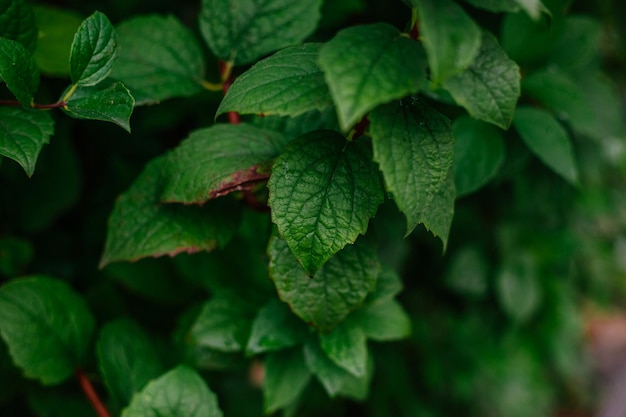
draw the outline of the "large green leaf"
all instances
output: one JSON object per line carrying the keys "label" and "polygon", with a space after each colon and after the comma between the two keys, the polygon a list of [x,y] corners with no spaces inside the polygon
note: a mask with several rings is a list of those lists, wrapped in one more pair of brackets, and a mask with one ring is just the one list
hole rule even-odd
{"label": "large green leaf", "polygon": [[70,77],[73,83],[83,86],[92,86],[97,84],[106,78],[111,71],[117,59],[117,38],[114,27],[103,13],[96,12],[83,21],[75,35],[71,48],[70,57]]}
{"label": "large green leaf", "polygon": [[84,300],[68,286],[65,282],[44,276],[32,276],[11,281],[0,287],[0,334],[8,346],[13,360],[24,372],[27,377],[37,379],[46,385],[57,385],[70,377],[77,368],[82,365],[94,328],[94,320]]}
{"label": "large green leaf", "polygon": [[123,405],[129,404],[134,394],[142,390],[149,381],[161,375],[165,369],[152,340],[136,322],[128,319],[119,319],[108,323],[101,329],[96,348],[99,368],[108,389],[112,396]]}
{"label": "large green leaf", "polygon": [[[412,99],[405,102],[394,102],[378,108],[370,115],[374,154],[374,158],[378,163],[383,174],[387,188],[392,193],[396,203],[407,219],[407,234],[413,230],[417,224],[422,223],[446,244],[454,199],[454,188],[450,189],[449,172],[453,164],[454,141],[450,121],[431,107],[416,100]],[[452,192],[452,200],[441,197]]]}
{"label": "large green leaf", "polygon": [[34,95],[38,88],[39,84],[39,71],[35,62],[30,52],[20,43],[16,41],[4,38],[0,38],[0,79],[15,96],[23,106],[30,106]]}
{"label": "large green leaf", "polygon": [[324,72],[328,85],[336,106],[341,128],[346,131],[362,118],[366,113],[380,104],[417,92],[426,82],[426,60],[418,43],[404,36],[393,26],[383,23],[357,26],[342,30],[333,39],[323,46],[320,52],[319,63]]}
{"label": "large green leaf", "polygon": [[356,244],[347,246],[328,261],[312,278],[307,275],[289,249],[285,241],[277,237],[270,238],[268,251],[270,256],[270,276],[276,285],[280,298],[289,304],[294,313],[307,323],[323,331],[328,331],[341,322],[349,312],[359,306],[374,288],[381,268],[374,249],[366,240],[359,240]]}
{"label": "large green leaf", "polygon": [[346,370],[356,377],[361,377],[366,374],[368,362],[368,351],[366,339],[366,335],[361,327],[353,325],[351,321],[344,321],[328,333],[321,333],[319,336],[320,346],[327,356],[330,359],[337,365]]}
{"label": "large green leaf", "polygon": [[54,132],[54,122],[49,112],[47,112],[7,106],[8,107],[0,107],[0,155],[10,158],[18,162],[25,171],[28,176],[32,176],[39,153],[45,144],[49,143],[49,138]]}
{"label": "large green leaf", "polygon": [[211,127],[195,131],[166,157],[163,190],[161,196],[162,201],[172,202],[199,203],[225,195],[231,192],[248,188],[268,179],[272,161],[276,158],[287,140],[279,133],[255,127],[244,123],[234,124],[218,124]]}
{"label": "large green leaf", "polygon": [[280,352],[269,354],[264,361],[265,369],[265,377],[263,386],[264,410],[266,414],[270,414],[295,402],[309,382],[311,378],[311,374],[305,362],[302,347],[286,350]]}
{"label": "large green leaf", "polygon": [[273,299],[262,308],[258,313],[253,323],[250,337],[247,343],[246,352],[249,354],[256,354],[268,351],[278,350],[293,346],[303,341],[308,333],[306,326],[292,312],[286,304],[277,299]]}
{"label": "large green leaf", "polygon": [[346,321],[352,326],[357,327],[361,330],[368,339],[379,341],[390,341],[403,339],[408,337],[411,333],[411,322],[410,318],[399,303],[392,299],[380,303],[367,305],[353,312]]}
{"label": "large green leaf", "polygon": [[325,82],[323,73],[317,63],[318,55],[321,43],[309,43],[303,45],[286,48],[259,62],[235,80],[217,110],[217,115],[232,111],[242,114],[252,114],[296,116],[316,109],[320,111],[332,106],[332,100]]}
{"label": "large green leaf", "polygon": [[106,245],[101,261],[101,266],[117,261],[128,260],[136,260],[144,257],[168,255],[172,256],[182,252],[194,252],[202,250],[212,250],[219,246],[223,246],[233,235],[238,223],[239,213],[229,200],[212,202],[202,207],[173,204],[159,204],[162,187],[161,172],[165,158],[161,157],[148,164],[143,172],[126,193],[119,197],[110,217]]}
{"label": "large green leaf", "polygon": [[514,121],[514,126],[524,142],[537,157],[549,167],[568,181],[573,184],[578,183],[578,172],[569,135],[556,119],[548,113],[542,110],[528,107],[522,107],[517,109]]}
{"label": "large green leaf", "polygon": [[461,7],[451,0],[414,0],[418,7],[420,33],[428,58],[432,80],[438,84],[468,68],[478,54],[481,42],[481,35],[480,30],[476,23],[465,13]]}
{"label": "large green leaf", "polygon": [[181,365],[166,373],[157,379],[151,382],[139,393],[134,396],[130,405],[124,409],[120,416],[124,417],[222,417],[222,413],[219,408],[216,395],[212,392],[198,373],[187,366]]}
{"label": "large green leaf", "polygon": [[468,69],[461,73],[446,80],[443,84],[458,104],[464,107],[472,117],[494,124],[504,129],[510,126],[517,101],[520,95],[520,70],[516,63],[510,59],[501,48],[494,36],[484,30],[482,37],[482,43],[477,57]]}
{"label": "large green leaf", "polygon": [[377,167],[372,161],[369,143],[365,141],[347,142],[343,136],[333,131],[316,131],[304,135],[289,143],[274,165],[268,185],[270,191],[269,204],[272,209],[272,219],[277,225],[280,233],[308,274],[312,275],[335,253],[349,243],[353,243],[360,234],[365,234],[369,220],[376,212],[378,206],[385,198]]}
{"label": "large green leaf", "polygon": [[320,16],[321,0],[203,0],[201,13],[199,18],[200,30],[212,52],[220,59],[241,65],[250,63],[271,52],[300,43],[314,31]]}
{"label": "large green leaf", "polygon": [[201,91],[205,69],[202,49],[191,31],[180,23],[174,16],[149,15],[136,17],[122,23],[117,28],[120,49],[118,62],[111,73],[111,77],[121,80],[128,86],[136,100],[137,105],[153,103],[173,97],[193,95]]}
{"label": "large green leaf", "polygon": [[37,43],[37,35],[38,33],[32,8],[25,0],[0,0],[0,38],[4,38],[14,40],[22,44],[29,51],[34,51]]}

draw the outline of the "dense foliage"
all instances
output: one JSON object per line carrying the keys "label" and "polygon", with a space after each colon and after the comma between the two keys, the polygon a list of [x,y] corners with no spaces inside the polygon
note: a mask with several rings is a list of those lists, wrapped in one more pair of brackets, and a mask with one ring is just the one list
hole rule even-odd
{"label": "dense foliage", "polygon": [[57,416],[224,416],[287,415],[445,416],[460,412],[478,416],[549,416],[562,409],[587,410],[595,406],[590,369],[584,365],[584,322],[589,311],[625,301],[626,251],[624,113],[619,91],[626,52],[617,22],[626,15],[618,3],[579,4],[570,0],[206,0],[200,2],[78,1],[55,7],[19,0],[0,0],[0,387],[0,408],[10,415]]}

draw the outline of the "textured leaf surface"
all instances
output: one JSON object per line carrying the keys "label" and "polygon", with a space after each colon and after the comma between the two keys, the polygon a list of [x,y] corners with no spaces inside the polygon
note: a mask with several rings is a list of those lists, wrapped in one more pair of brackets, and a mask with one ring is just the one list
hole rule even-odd
{"label": "textured leaf surface", "polygon": [[108,76],[116,62],[117,58],[117,38],[114,27],[103,13],[96,12],[83,21],[75,35],[71,48],[70,59],[70,77],[73,83],[83,86],[92,86],[97,84]]}
{"label": "textured leaf surface", "polygon": [[182,365],[166,373],[157,379],[151,382],[139,393],[134,396],[132,402],[122,413],[122,417],[222,417],[222,413],[219,408],[216,395],[212,392],[198,373],[190,368]]}
{"label": "textured leaf surface", "polygon": [[109,220],[108,234],[105,249],[101,261],[101,266],[117,261],[138,259],[151,256],[174,255],[181,252],[196,252],[202,250],[211,250],[226,243],[233,234],[238,222],[238,212],[229,201],[213,202],[202,207],[173,204],[158,204],[161,191],[161,172],[163,164],[163,157],[150,162],[128,191],[118,198]]}
{"label": "textured leaf surface", "polygon": [[311,379],[311,374],[305,362],[302,347],[291,349],[268,355],[265,360],[265,378],[263,386],[264,410],[266,414],[270,414],[279,409],[286,407],[296,401]]}
{"label": "textured leaf surface", "polygon": [[576,184],[578,180],[578,172],[570,139],[566,131],[553,116],[542,110],[527,107],[517,108],[514,123],[515,128],[523,140],[533,153],[545,164],[565,179],[571,183]]}
{"label": "textured leaf surface", "polygon": [[72,375],[75,369],[81,365],[94,329],[94,320],[84,300],[64,282],[44,276],[32,276],[11,281],[0,287],[0,334],[8,346],[13,360],[24,372],[27,377],[37,379],[46,385],[59,384]]}
{"label": "textured leaf surface", "polygon": [[20,164],[28,176],[32,176],[39,153],[45,144],[49,143],[49,139],[54,131],[54,122],[49,112],[39,111],[14,107],[0,107],[0,155],[5,156],[14,160]]}
{"label": "textured leaf surface", "polygon": [[320,345],[325,354],[337,365],[346,370],[356,377],[360,377],[365,376],[367,370],[368,358],[368,352],[366,340],[366,335],[360,327],[352,325],[349,321],[344,321],[328,333],[322,333],[319,335]]}
{"label": "textured leaf surface", "polygon": [[20,43],[29,51],[34,51],[36,46],[38,32],[33,12],[31,6],[23,0],[0,0],[0,38],[4,38],[14,40]]}
{"label": "textured leaf surface", "polygon": [[388,24],[381,23],[377,24],[357,26],[342,30],[333,39],[323,46],[320,52],[319,63],[324,72],[328,85],[336,106],[341,128],[346,131],[362,118],[366,113],[380,104],[417,92],[426,82],[426,60],[418,43],[404,36],[395,28]]}
{"label": "textured leaf surface", "polygon": [[130,133],[130,119],[134,106],[135,101],[127,88],[121,82],[116,82],[111,84],[105,83],[91,87],[86,87],[79,86],[67,101],[63,109],[68,115],[75,118],[82,119],[99,120],[114,123]]}
{"label": "textured leaf surface", "polygon": [[[433,109],[415,100],[403,102],[394,102],[378,108],[370,115],[374,154],[374,158],[378,163],[383,174],[387,189],[392,193],[398,207],[404,214],[407,220],[407,234],[413,230],[417,224],[422,223],[446,244],[454,196],[453,187],[450,191],[448,177],[453,161],[454,141],[450,121],[444,116]],[[452,192],[452,201],[441,197]]]}
{"label": "textured leaf surface", "polygon": [[174,16],[164,16],[151,15],[136,17],[124,22],[117,27],[120,49],[118,62],[110,76],[121,80],[128,86],[136,100],[137,105],[153,103],[173,97],[187,97],[202,91],[202,84],[205,71],[203,52],[197,40],[188,28],[184,27]]}
{"label": "textured leaf surface", "polygon": [[472,19],[464,12],[462,8],[451,0],[414,0],[418,7],[419,15],[420,34],[428,57],[432,79],[437,85],[451,76],[459,73],[469,67],[479,52],[481,41],[480,29]]}
{"label": "textured leaf surface", "polygon": [[271,52],[300,43],[315,30],[320,14],[321,0],[203,0],[199,23],[201,32],[211,50],[218,58],[241,65],[250,63]]}
{"label": "textured leaf surface", "polygon": [[516,63],[507,57],[506,53],[502,50],[497,41],[492,35],[485,31],[482,36],[482,43],[477,57],[467,70],[445,81],[444,85],[458,104],[464,107],[472,117],[494,124],[504,129],[510,126],[517,101],[520,95],[520,70]]}
{"label": "textured leaf surface", "polygon": [[259,311],[253,323],[250,337],[247,343],[246,352],[249,354],[256,354],[268,351],[278,350],[293,346],[303,341],[308,333],[306,326],[292,312],[286,304],[274,298]]}
{"label": "textured leaf surface", "polygon": [[227,124],[218,124],[208,128],[196,130],[173,151],[167,157],[164,171],[165,181],[161,199],[170,202],[201,203],[232,192],[250,187],[268,179],[272,161],[276,158],[287,140],[279,133],[259,128],[242,123],[237,125]]}
{"label": "textured leaf surface", "polygon": [[142,328],[134,321],[127,319],[119,319],[108,323],[101,329],[96,348],[98,363],[99,368],[108,389],[112,396],[123,405],[129,404],[134,394],[142,390],[149,381],[161,375],[166,370],[155,348],[154,343]]}
{"label": "textured leaf surface", "polygon": [[41,72],[53,76],[68,76],[70,72],[70,64],[68,58],[70,56],[71,46],[77,31],[82,22],[82,18],[76,12],[39,4],[34,7],[36,24],[39,29],[39,37],[37,43],[37,47],[34,54],[34,58]]}
{"label": "textured leaf surface", "polygon": [[369,220],[374,215],[379,204],[383,201],[384,195],[377,167],[372,161],[369,145],[366,141],[347,142],[343,136],[333,131],[316,131],[304,135],[289,143],[274,165],[268,185],[270,191],[269,204],[272,209],[272,219],[283,237],[308,274],[312,274],[332,256],[347,244],[355,241],[359,234],[365,234]]}
{"label": "textured leaf surface", "polygon": [[384,302],[365,306],[352,313],[347,321],[353,326],[357,326],[364,334],[369,339],[379,341],[390,341],[403,339],[408,337],[411,333],[411,321],[409,316],[397,301],[391,299]]}
{"label": "textured leaf surface", "polygon": [[332,100],[324,79],[324,75],[317,63],[319,51],[321,44],[310,43],[284,49],[257,63],[253,67],[237,78],[228,91],[217,111],[217,115],[232,111],[242,114],[259,114],[270,115],[295,116],[314,110],[323,110],[333,105]]}
{"label": "textured leaf surface", "polygon": [[274,236],[270,241],[268,251],[270,255],[270,276],[276,285],[280,298],[291,306],[292,311],[307,323],[316,327],[322,331],[330,330],[344,319],[349,312],[361,304],[369,292],[373,291],[380,269],[380,265],[374,250],[367,241],[362,240],[353,245],[347,246],[328,261],[312,278],[307,275],[289,249],[285,241]]}
{"label": "textured leaf surface", "polygon": [[34,95],[39,85],[39,71],[35,62],[30,52],[20,43],[11,39],[0,38],[0,80],[2,80],[23,106],[30,106]]}

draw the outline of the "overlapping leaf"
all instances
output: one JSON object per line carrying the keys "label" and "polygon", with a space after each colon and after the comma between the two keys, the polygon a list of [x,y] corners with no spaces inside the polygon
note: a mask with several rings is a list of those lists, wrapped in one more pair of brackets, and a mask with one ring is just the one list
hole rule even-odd
{"label": "overlapping leaf", "polygon": [[302,348],[298,347],[293,349],[286,350],[268,355],[264,363],[265,367],[266,375],[263,386],[264,410],[266,414],[270,414],[279,409],[290,405],[297,400],[300,395],[311,379],[311,374],[305,362]]}
{"label": "overlapping leaf", "polygon": [[68,58],[70,56],[71,46],[75,35],[82,22],[82,18],[74,11],[66,10],[55,7],[39,4],[34,7],[36,24],[39,29],[39,37],[37,43],[37,47],[34,54],[34,58],[41,72],[48,75],[65,77],[69,75],[70,71],[70,64]]}
{"label": "overlapping leaf", "polygon": [[403,339],[407,337],[411,334],[411,322],[410,318],[400,304],[396,300],[391,299],[375,304],[369,304],[353,312],[346,321],[351,326],[358,327],[367,338],[376,341],[390,341]]}
{"label": "overlapping leaf", "polygon": [[327,356],[330,359],[337,365],[346,370],[356,377],[361,377],[365,376],[367,369],[369,355],[366,340],[366,335],[361,327],[352,325],[350,322],[345,321],[328,333],[321,333],[319,336],[320,346]]}
{"label": "overlapping leaf", "polygon": [[257,315],[253,323],[250,337],[247,343],[246,351],[250,354],[256,354],[268,351],[278,350],[293,346],[303,341],[308,333],[306,327],[292,312],[286,304],[276,299],[274,299],[264,306]]}
{"label": "overlapping leaf", "polygon": [[30,106],[34,95],[39,85],[39,71],[35,62],[30,52],[20,43],[16,41],[4,38],[0,38],[0,78],[23,106]]}
{"label": "overlapping leaf", "polygon": [[0,0],[0,38],[4,38],[14,40],[22,44],[30,52],[34,51],[37,43],[37,38],[38,32],[34,17],[33,11],[30,5],[24,0]]}

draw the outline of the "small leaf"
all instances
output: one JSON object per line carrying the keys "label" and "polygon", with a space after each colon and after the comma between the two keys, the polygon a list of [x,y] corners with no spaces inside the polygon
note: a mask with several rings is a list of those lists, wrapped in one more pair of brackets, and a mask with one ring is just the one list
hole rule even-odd
{"label": "small leaf", "polygon": [[392,299],[402,291],[403,286],[402,281],[397,272],[390,268],[383,265],[383,268],[377,279],[376,287],[375,291],[369,294],[366,300],[366,304],[371,305],[380,304]]}
{"label": "small leaf", "polygon": [[28,176],[32,176],[34,172],[37,159],[40,152],[44,145],[49,143],[49,139],[54,132],[54,122],[49,112],[40,111],[7,106],[5,107],[0,107],[0,154],[14,160],[20,164]]}
{"label": "small leaf", "polygon": [[70,72],[70,64],[68,58],[70,56],[71,46],[75,35],[83,20],[76,12],[46,5],[39,4],[34,7],[36,24],[39,29],[39,37],[37,43],[37,47],[34,54],[34,58],[41,72],[47,75],[63,77],[69,76]]}
{"label": "small leaf", "polygon": [[487,259],[480,249],[475,246],[468,245],[461,248],[456,252],[450,260],[445,275],[446,284],[453,290],[466,297],[475,297],[479,298],[485,295],[488,290],[488,282],[489,272]]}
{"label": "small leaf", "polygon": [[256,354],[268,351],[280,350],[289,347],[294,346],[305,340],[306,335],[308,334],[306,326],[294,315],[286,304],[277,299],[273,299],[262,308],[258,313],[253,323],[250,337],[247,343],[246,352],[249,354]]}
{"label": "small leaf", "polygon": [[275,163],[268,185],[270,191],[269,204],[272,209],[272,220],[277,224],[279,232],[303,266],[306,272],[311,275],[333,255],[346,245],[355,241],[359,234],[365,234],[369,220],[376,212],[378,205],[383,201],[384,195],[377,167],[372,161],[369,145],[366,141],[347,142],[343,136],[334,131],[316,131],[304,135],[289,143]]}
{"label": "small leaf", "polygon": [[104,253],[101,260],[101,267],[112,262],[126,260],[135,260],[150,256],[175,255],[182,252],[196,252],[202,250],[211,250],[228,242],[237,228],[239,212],[229,200],[213,202],[202,207],[173,204],[159,204],[159,197],[161,193],[161,172],[165,159],[161,157],[150,162],[128,191],[118,198],[109,220],[108,234]]}
{"label": "small leaf", "polygon": [[330,332],[320,334],[319,339],[321,348],[334,363],[357,377],[365,376],[367,370],[368,358],[368,352],[366,340],[366,335],[360,327],[352,325],[352,322],[344,321]]}
{"label": "small leaf", "polygon": [[381,303],[372,305],[367,305],[353,312],[346,321],[352,326],[358,326],[367,338],[376,341],[389,341],[400,340],[408,337],[411,333],[411,321],[408,315],[399,303],[395,300],[391,299]]}
{"label": "small leaf", "polygon": [[10,281],[0,288],[0,334],[7,344],[15,364],[22,368],[27,377],[37,379],[46,385],[55,385],[61,383],[73,374],[74,370],[83,363],[94,328],[94,320],[84,300],[68,286],[65,282],[44,276],[33,276]]}
{"label": "small leaf", "polygon": [[31,105],[33,97],[39,86],[39,71],[35,62],[29,51],[20,43],[11,39],[0,38],[0,80],[4,82],[8,88],[23,106],[27,107]]}
{"label": "small leaf", "polygon": [[258,114],[269,115],[296,116],[316,109],[321,111],[333,105],[328,89],[324,80],[324,75],[317,63],[318,54],[321,44],[311,43],[284,49],[261,61],[237,78],[228,91],[217,111],[216,116],[232,111],[242,114]]}
{"label": "small leaf", "polygon": [[201,91],[205,70],[203,53],[201,47],[191,31],[180,23],[174,16],[164,16],[151,15],[136,17],[122,23],[117,28],[120,49],[118,62],[111,73],[111,77],[121,80],[128,86],[136,100],[137,105],[155,103],[173,97],[188,97]]}
{"label": "small leaf", "polygon": [[374,248],[366,241],[360,240],[356,244],[347,246],[328,261],[312,278],[307,275],[289,249],[285,241],[277,237],[271,237],[268,249],[270,257],[270,276],[277,288],[280,298],[291,306],[292,311],[308,324],[312,325],[322,331],[330,330],[344,319],[350,311],[359,306],[374,288],[380,267]]}
{"label": "small leaf", "polygon": [[535,260],[530,253],[522,252],[506,258],[499,270],[496,277],[496,288],[499,301],[503,309],[515,320],[521,322],[527,321],[537,309],[540,305],[541,299],[541,289],[538,280],[538,269]]}
{"label": "small leaf", "polygon": [[302,348],[298,348],[286,350],[276,353],[269,354],[264,361],[265,369],[265,377],[263,386],[264,410],[265,414],[270,414],[295,402],[308,384],[311,378],[311,374],[305,362]]}
{"label": "small leaf", "polygon": [[321,48],[319,60],[320,66],[324,71],[328,85],[336,106],[341,128],[346,132],[367,113],[378,105],[416,92],[426,83],[426,60],[418,43],[404,36],[391,25],[380,23],[378,24],[357,26],[342,30],[330,41]]}
{"label": "small leaf", "polygon": [[116,82],[111,84],[105,83],[92,87],[85,87],[79,86],[70,97],[63,108],[66,113],[73,118],[82,119],[99,120],[114,123],[130,133],[130,119],[134,106],[134,99],[127,88],[121,82]]}
{"label": "small leaf", "polygon": [[195,131],[172,152],[167,156],[164,169],[164,182],[161,200],[169,202],[202,203],[238,190],[246,189],[268,179],[272,160],[278,156],[287,140],[279,133],[258,128],[244,123],[234,125],[230,124],[219,124]]}
{"label": "small leaf", "polygon": [[507,57],[506,53],[501,49],[494,36],[485,31],[482,37],[482,43],[477,57],[467,70],[446,80],[443,84],[458,104],[464,107],[472,117],[488,122],[505,129],[510,126],[517,101],[520,95],[520,70],[516,63]]}
{"label": "small leaf", "polygon": [[181,365],[166,373],[157,379],[152,381],[139,393],[134,396],[130,405],[122,411],[122,417],[222,417],[222,413],[219,408],[216,395],[212,392],[198,373],[187,366]]}
{"label": "small leaf", "polygon": [[457,74],[468,68],[478,54],[481,42],[481,36],[479,27],[464,11],[461,7],[451,0],[412,0],[418,6],[420,34],[429,60],[431,77],[435,84],[440,84],[449,77]]}
{"label": "small leaf", "polygon": [[514,126],[524,142],[537,157],[549,167],[568,181],[573,184],[578,183],[578,172],[569,136],[562,126],[548,113],[542,110],[526,107],[517,108],[514,122]]}
{"label": "small leaf", "polygon": [[100,12],[96,12],[83,21],[75,35],[71,48],[70,57],[70,77],[73,83],[83,86],[92,86],[97,84],[106,78],[111,71],[117,59],[117,39],[114,27],[105,15]]}
{"label": "small leaf", "polygon": [[25,0],[0,0],[0,38],[14,40],[20,43],[29,51],[34,51],[37,43],[37,38],[38,32],[32,8]]}
{"label": "small leaf", "polygon": [[301,43],[305,39],[314,31],[320,16],[321,0],[315,0],[243,0],[203,0],[199,20],[200,30],[210,49],[218,58],[239,65],[249,64],[266,54],[283,48]]}

